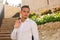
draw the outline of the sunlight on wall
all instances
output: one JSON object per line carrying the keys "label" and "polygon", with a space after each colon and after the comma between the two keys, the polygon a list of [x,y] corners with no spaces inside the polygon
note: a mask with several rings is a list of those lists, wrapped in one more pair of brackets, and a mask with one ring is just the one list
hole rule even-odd
{"label": "sunlight on wall", "polygon": [[7,1],[8,5],[13,6],[19,6],[22,2],[22,0],[3,0],[3,4],[5,4]]}

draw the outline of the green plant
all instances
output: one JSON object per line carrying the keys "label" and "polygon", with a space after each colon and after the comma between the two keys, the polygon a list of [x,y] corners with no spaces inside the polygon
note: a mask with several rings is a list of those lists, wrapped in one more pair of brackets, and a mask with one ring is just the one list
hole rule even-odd
{"label": "green plant", "polygon": [[54,10],[54,12],[56,12],[60,11],[60,7],[53,8]]}
{"label": "green plant", "polygon": [[52,13],[50,9],[48,10],[47,10],[43,12],[42,13],[41,15],[51,14]]}
{"label": "green plant", "polygon": [[55,13],[43,15],[42,16],[38,16],[35,14],[30,17],[31,19],[35,21],[38,25],[44,24],[49,22],[53,22],[60,21],[60,13],[59,12],[55,12]]}
{"label": "green plant", "polygon": [[31,18],[31,17],[36,15],[36,13],[33,13],[29,15],[29,18]]}

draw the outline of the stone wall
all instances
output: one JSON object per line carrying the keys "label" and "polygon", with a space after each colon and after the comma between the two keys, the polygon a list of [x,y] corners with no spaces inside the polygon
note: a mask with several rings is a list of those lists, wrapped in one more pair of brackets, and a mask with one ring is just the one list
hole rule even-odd
{"label": "stone wall", "polygon": [[38,30],[39,28],[39,35],[41,40],[60,40],[60,22],[49,22],[51,23],[42,24],[44,25],[39,25]]}
{"label": "stone wall", "polygon": [[[41,13],[39,12],[45,9],[49,9],[50,8],[51,9],[52,8],[60,5],[60,0],[50,0],[46,1],[48,0],[22,0],[22,5],[29,5],[32,11],[35,11]],[[49,1],[49,3],[48,5],[48,1]]]}
{"label": "stone wall", "polygon": [[16,13],[20,11],[20,8],[7,5],[4,5],[4,18],[10,18],[16,14]]}

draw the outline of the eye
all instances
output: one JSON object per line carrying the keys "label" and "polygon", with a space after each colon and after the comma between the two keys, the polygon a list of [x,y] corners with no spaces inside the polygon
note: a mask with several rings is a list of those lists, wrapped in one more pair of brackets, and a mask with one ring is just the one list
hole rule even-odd
{"label": "eye", "polygon": [[25,12],[27,11],[22,11]]}
{"label": "eye", "polygon": [[26,12],[29,13],[29,11]]}

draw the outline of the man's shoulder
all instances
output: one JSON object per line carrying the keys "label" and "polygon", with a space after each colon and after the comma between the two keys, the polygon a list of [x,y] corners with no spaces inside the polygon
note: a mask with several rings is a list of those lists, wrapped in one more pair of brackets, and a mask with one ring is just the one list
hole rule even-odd
{"label": "man's shoulder", "polygon": [[29,18],[29,22],[32,24],[36,24],[36,22],[34,20],[30,19]]}
{"label": "man's shoulder", "polygon": [[33,27],[37,27],[37,24],[34,20],[30,19],[30,21],[29,25]]}

